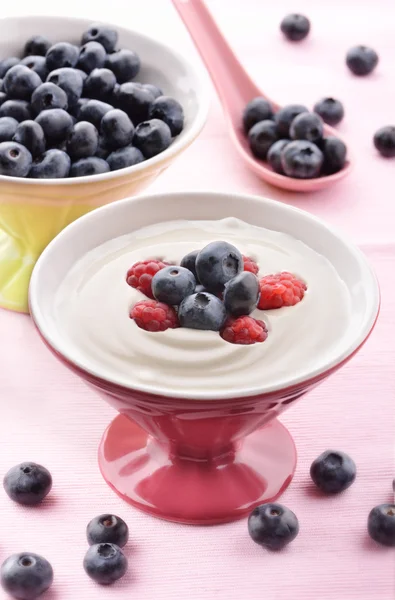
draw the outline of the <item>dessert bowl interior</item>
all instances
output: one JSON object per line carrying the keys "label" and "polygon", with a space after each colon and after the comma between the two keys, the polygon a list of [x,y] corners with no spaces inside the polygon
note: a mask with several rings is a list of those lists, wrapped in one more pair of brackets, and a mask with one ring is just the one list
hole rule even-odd
{"label": "dessert bowl interior", "polygon": [[[177,99],[183,107],[185,115],[185,126],[180,135],[175,138],[169,148],[153,158],[132,167],[95,176],[64,179],[35,180],[0,176],[2,194],[0,198],[0,306],[27,313],[27,292],[29,279],[35,262],[42,250],[61,229],[78,217],[96,207],[136,194],[146,187],[190,145],[200,132],[207,117],[209,98],[207,78],[200,68],[191,64],[171,48],[137,32],[114,26],[119,33],[119,47],[135,50],[141,56],[142,68],[136,80],[145,83],[154,83],[162,88],[164,93]],[[68,41],[79,44],[82,32],[91,25],[92,20],[57,17],[20,17],[0,19],[0,59],[12,55],[20,56],[27,38],[41,33],[53,42]]]}

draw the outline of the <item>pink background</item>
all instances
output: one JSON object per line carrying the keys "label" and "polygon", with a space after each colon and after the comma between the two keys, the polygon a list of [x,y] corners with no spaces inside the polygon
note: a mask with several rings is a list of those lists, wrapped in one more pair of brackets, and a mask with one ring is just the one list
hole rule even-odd
{"label": "pink background", "polygon": [[[374,546],[366,534],[366,516],[373,505],[392,500],[391,481],[394,476],[395,405],[395,297],[394,274],[395,257],[394,208],[395,161],[380,159],[372,145],[372,135],[379,126],[395,123],[395,5],[392,0],[350,0],[314,1],[212,0],[208,4],[244,64],[265,92],[281,103],[304,102],[310,105],[323,95],[334,95],[345,103],[346,117],[339,130],[348,141],[357,164],[350,179],[327,191],[305,197],[272,189],[247,172],[229,142],[221,110],[214,95],[209,120],[200,138],[150,190],[214,189],[249,192],[271,197],[308,210],[339,227],[365,250],[378,273],[382,289],[382,313],[374,334],[359,355],[349,365],[286,413],[283,420],[293,433],[300,454],[295,480],[281,500],[297,513],[302,528],[296,541],[282,554],[268,554],[249,540],[245,520],[229,525],[205,528],[175,525],[151,518],[122,503],[103,483],[96,464],[96,446],[114,412],[52,357],[36,336],[28,317],[0,311],[1,357],[0,386],[2,396],[0,474],[23,459],[42,462],[53,472],[54,486],[50,499],[42,508],[26,510],[12,504],[0,489],[0,561],[12,552],[30,550],[44,554],[55,567],[55,583],[46,600],[120,599],[157,600],[171,599],[274,600],[393,600],[395,593],[395,551]],[[94,515],[112,510],[127,520],[131,534],[129,575],[110,589],[98,589],[82,572],[82,558],[86,549],[84,526]],[[195,52],[169,1],[151,0],[106,2],[68,0],[53,11],[117,22],[145,31],[177,46],[193,58]],[[358,466],[358,480],[343,496],[322,499],[311,487],[308,472],[311,461],[328,446],[350,452]],[[370,44],[380,53],[380,64],[371,78],[351,77],[344,65],[344,54],[351,45]],[[297,9],[312,19],[312,35],[302,44],[287,44],[279,34],[278,23],[286,13]],[[2,6],[2,16],[45,11],[45,7],[23,0]]]}

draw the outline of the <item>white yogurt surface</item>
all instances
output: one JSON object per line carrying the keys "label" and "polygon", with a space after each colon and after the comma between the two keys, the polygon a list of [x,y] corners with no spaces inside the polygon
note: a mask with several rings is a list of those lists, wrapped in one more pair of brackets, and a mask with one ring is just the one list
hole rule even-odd
{"label": "white yogurt surface", "polygon": [[[289,377],[302,377],[335,353],[347,331],[351,313],[351,301],[345,285],[327,259],[289,235],[253,226],[233,217],[217,221],[176,221],[157,224],[107,242],[88,253],[74,265],[63,281],[57,292],[54,309],[60,332],[69,342],[75,359],[103,377],[127,386],[152,386],[162,388],[164,393],[206,394],[210,392],[241,392],[259,386],[276,386]],[[265,320],[270,334],[265,342],[247,346],[235,345],[224,341],[217,332],[178,328],[157,333],[141,330],[129,317],[130,306],[146,297],[126,284],[126,271],[137,261],[158,258],[171,263],[179,263],[184,255],[216,240],[225,240],[233,244],[245,255],[253,257],[260,266],[259,277],[282,271],[290,271],[305,281],[308,288],[303,300],[297,306],[268,311],[256,310],[251,316]]]}

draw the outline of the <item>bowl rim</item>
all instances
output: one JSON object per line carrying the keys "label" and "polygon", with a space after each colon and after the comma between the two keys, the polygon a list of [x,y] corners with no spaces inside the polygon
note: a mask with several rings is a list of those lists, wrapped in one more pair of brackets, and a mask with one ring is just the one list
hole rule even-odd
{"label": "bowl rim", "polygon": [[41,185],[50,186],[70,186],[103,181],[108,181],[132,174],[137,176],[148,169],[157,169],[162,163],[166,163],[187,147],[198,136],[206,122],[210,105],[210,88],[208,76],[203,67],[197,60],[188,61],[180,52],[169,45],[150,36],[133,29],[126,28],[112,22],[67,16],[50,16],[25,15],[21,17],[0,17],[0,26],[6,21],[35,21],[39,23],[46,21],[67,21],[84,26],[94,23],[115,28],[119,32],[128,35],[132,34],[143,40],[156,44],[159,52],[170,54],[183,65],[187,72],[192,74],[198,83],[196,91],[198,110],[189,130],[183,138],[176,137],[172,143],[166,150],[155,156],[135,165],[121,169],[101,174],[71,178],[37,179],[22,178],[0,175],[0,183],[10,183],[24,186],[28,185],[37,186]]}
{"label": "bowl rim", "polygon": [[[121,389],[130,394],[134,390],[140,393],[171,398],[197,400],[221,400],[259,396],[266,396],[308,387],[321,380],[347,362],[365,343],[374,329],[380,310],[380,289],[375,273],[368,260],[360,248],[347,240],[345,236],[336,229],[311,213],[287,204],[280,203],[276,200],[248,194],[207,191],[185,191],[158,193],[128,198],[98,208],[84,215],[70,224],[51,241],[39,258],[33,270],[29,288],[29,301],[30,313],[35,326],[45,343],[64,363],[74,366],[75,370],[86,375],[88,380],[95,380],[102,383],[104,388]],[[105,377],[97,370],[73,358],[72,347],[58,342],[58,337],[52,335],[51,328],[40,309],[38,286],[40,271],[50,257],[52,248],[74,228],[84,229],[84,223],[89,224],[89,220],[101,213],[103,220],[108,211],[115,210],[122,211],[122,207],[149,199],[162,202],[170,197],[185,198],[185,194],[198,200],[205,195],[230,199],[230,196],[241,202],[252,202],[261,204],[263,210],[265,205],[269,209],[275,207],[308,220],[325,229],[343,243],[361,266],[370,280],[370,312],[365,315],[363,324],[358,335],[354,336],[338,353],[336,357],[326,361],[320,368],[313,368],[301,376],[294,376],[279,384],[247,387],[235,394],[232,390],[218,391],[201,391],[194,393],[175,390],[167,392],[156,385],[132,384],[126,385],[118,380]]]}

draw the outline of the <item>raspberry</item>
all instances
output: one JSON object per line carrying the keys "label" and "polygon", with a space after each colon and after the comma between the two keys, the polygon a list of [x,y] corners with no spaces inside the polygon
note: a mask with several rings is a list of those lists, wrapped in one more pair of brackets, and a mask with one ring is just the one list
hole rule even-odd
{"label": "raspberry", "polygon": [[268,336],[268,333],[266,325],[263,321],[254,319],[254,318],[247,316],[243,316],[235,319],[231,318],[227,320],[220,334],[223,339],[233,344],[250,345],[259,342],[264,342]]}
{"label": "raspberry", "polygon": [[254,273],[256,276],[259,270],[259,267],[255,260],[250,257],[246,256],[243,255],[244,269],[244,271],[248,271]]}
{"label": "raspberry", "polygon": [[164,331],[170,328],[175,328],[179,327],[179,323],[177,314],[173,308],[163,303],[153,300],[145,300],[135,304],[130,311],[130,318],[134,320],[139,328],[153,332]]}
{"label": "raspberry", "polygon": [[284,306],[292,306],[300,302],[304,296],[305,291],[307,287],[305,283],[289,272],[282,272],[277,274],[264,276],[259,282],[260,290],[260,297],[258,305],[259,309],[264,310],[280,308]]}
{"label": "raspberry", "polygon": [[169,265],[159,260],[151,259],[152,260],[140,261],[136,263],[128,270],[126,278],[128,285],[140,291],[148,297],[152,299],[154,298],[151,285],[153,276],[160,270]]}

